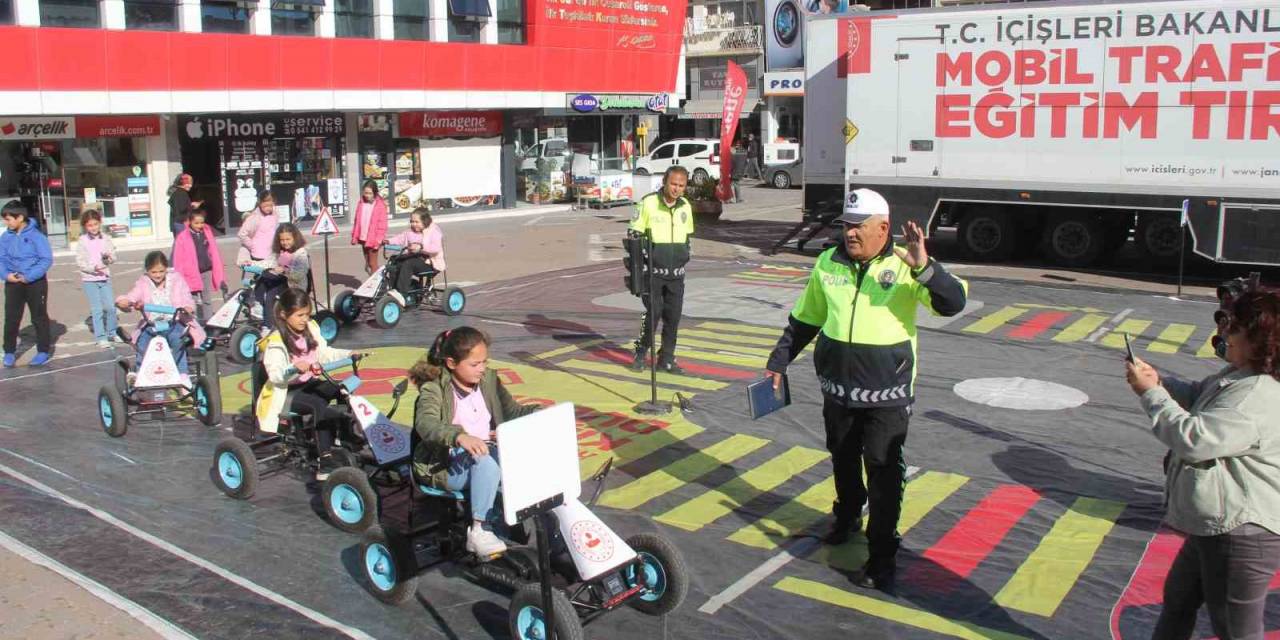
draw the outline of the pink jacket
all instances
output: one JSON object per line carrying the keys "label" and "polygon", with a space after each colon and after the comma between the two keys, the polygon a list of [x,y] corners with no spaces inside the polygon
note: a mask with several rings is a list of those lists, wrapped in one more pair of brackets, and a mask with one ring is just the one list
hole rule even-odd
{"label": "pink jacket", "polygon": [[269,215],[263,214],[260,209],[255,208],[244,220],[237,234],[241,244],[237,257],[237,263],[242,265],[254,260],[263,260],[270,256],[272,245],[278,224],[277,216],[274,212]]}
{"label": "pink jacket", "polygon": [[[423,245],[423,251],[435,269],[442,272],[446,270],[443,252],[443,232],[439,225],[434,222],[424,230],[422,234],[417,234],[409,230],[404,231],[387,240],[388,244],[407,246],[407,245],[419,242]],[[421,235],[423,239],[419,240],[418,235]]]}
{"label": "pink jacket", "polygon": [[[191,292],[200,292],[204,289],[194,242],[189,224],[183,224],[186,228],[176,237],[173,252],[173,266],[175,271],[182,276]],[[224,265],[220,256],[215,238],[210,227],[205,225],[203,232],[209,251],[209,256],[212,268],[211,273],[211,281],[214,289],[220,289],[225,281],[224,274]]]}
{"label": "pink jacket", "polygon": [[362,201],[356,203],[352,229],[351,244],[360,244],[370,248],[376,248],[381,246],[386,236],[388,225],[388,211],[385,201],[380,197],[376,197],[372,205],[372,216],[370,220],[366,237],[360,237],[361,221],[361,207]]}
{"label": "pink jacket", "polygon": [[[175,276],[172,269],[166,279],[166,284],[172,306],[184,309],[189,313],[195,313],[195,303],[189,288],[182,277]],[[144,273],[136,282],[127,294],[117,297],[116,301],[128,300],[136,307],[151,303],[151,292],[153,287],[148,276]],[[187,324],[191,337],[197,346],[205,340],[206,335],[199,323],[193,321]],[[145,323],[145,317],[140,319],[138,326],[133,331],[131,339],[135,344]]]}

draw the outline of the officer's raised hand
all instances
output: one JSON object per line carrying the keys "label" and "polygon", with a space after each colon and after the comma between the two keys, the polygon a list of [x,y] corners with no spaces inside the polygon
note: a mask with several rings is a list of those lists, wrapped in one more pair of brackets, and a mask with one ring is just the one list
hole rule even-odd
{"label": "officer's raised hand", "polygon": [[895,247],[895,254],[913,270],[923,269],[928,263],[928,255],[925,246],[925,237],[921,228],[914,221],[908,221],[906,225],[901,228],[906,244],[906,250]]}

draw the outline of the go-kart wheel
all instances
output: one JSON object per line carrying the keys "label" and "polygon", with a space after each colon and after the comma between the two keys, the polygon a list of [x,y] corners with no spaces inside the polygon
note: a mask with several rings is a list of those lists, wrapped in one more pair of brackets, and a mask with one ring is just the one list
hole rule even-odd
{"label": "go-kart wheel", "polygon": [[213,389],[217,392],[218,386],[216,382],[220,375],[220,370],[218,354],[214,350],[210,349],[202,352],[200,357],[201,367],[200,375],[214,382]]}
{"label": "go-kart wheel", "polygon": [[532,583],[521,586],[512,597],[509,610],[510,633],[513,640],[549,640],[553,637],[557,640],[583,640],[584,631],[580,620],[572,604],[560,589],[553,588],[551,592],[555,632],[554,637],[547,632],[540,584]]}
{"label": "go-kart wheel", "polygon": [[207,426],[214,426],[220,423],[222,416],[222,410],[220,393],[216,389],[217,383],[215,379],[203,377],[196,381],[193,391],[192,400],[197,418]]}
{"label": "go-kart wheel", "polygon": [[250,324],[243,324],[235,329],[229,340],[230,354],[232,361],[241,364],[246,364],[252,362],[257,352],[257,343],[260,337],[256,328]]}
{"label": "go-kart wheel", "polygon": [[124,358],[119,358],[114,362],[113,376],[115,387],[122,395],[128,393],[128,376],[129,370],[128,361]]}
{"label": "go-kart wheel", "polygon": [[[632,536],[625,541],[637,553],[642,564],[646,587],[642,592],[628,601],[633,608],[648,615],[663,615],[677,608],[686,596],[689,584],[689,571],[683,558],[675,547],[666,538],[653,534],[644,533]],[[635,564],[624,569],[623,576],[628,588],[639,583],[639,576]]]}
{"label": "go-kart wheel", "polygon": [[412,549],[407,539],[394,530],[386,530],[376,525],[365,531],[361,546],[361,562],[368,588],[375,597],[386,604],[400,605],[410,600],[417,591],[417,577],[413,559]]}
{"label": "go-kart wheel", "polygon": [[322,496],[324,505],[329,521],[341,530],[351,533],[361,533],[376,522],[378,511],[378,498],[364,472],[357,468],[345,466],[331,473],[324,483]]}
{"label": "go-kart wheel", "polygon": [[228,437],[219,442],[215,449],[214,462],[214,480],[219,489],[232,499],[248,499],[255,493],[258,476],[258,469],[256,456],[248,444],[236,437]]}
{"label": "go-kart wheel", "polygon": [[345,290],[340,292],[333,302],[333,308],[336,314],[341,321],[346,324],[353,323],[358,317],[360,313],[360,308],[359,301],[355,298],[353,290]]}
{"label": "go-kart wheel", "polygon": [[123,396],[114,386],[103,386],[98,395],[98,403],[100,423],[107,434],[112,437],[121,437],[126,434],[128,426],[127,406]]}
{"label": "go-kart wheel", "polygon": [[460,287],[450,286],[445,290],[442,301],[442,308],[445,314],[451,316],[455,316],[461,314],[465,306],[466,300],[466,296],[464,292]]}
{"label": "go-kart wheel", "polygon": [[374,316],[376,324],[381,328],[386,329],[394,328],[398,323],[400,319],[402,310],[397,300],[389,294],[378,299],[374,309]]}
{"label": "go-kart wheel", "polygon": [[338,318],[334,312],[327,310],[320,310],[315,314],[314,319],[320,330],[321,337],[327,342],[333,342],[337,337],[340,330],[341,324]]}

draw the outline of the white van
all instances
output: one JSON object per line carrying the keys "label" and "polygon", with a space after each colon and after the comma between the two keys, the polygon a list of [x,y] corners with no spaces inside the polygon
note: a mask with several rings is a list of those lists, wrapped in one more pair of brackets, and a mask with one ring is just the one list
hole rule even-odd
{"label": "white van", "polygon": [[640,157],[636,163],[635,173],[642,175],[661,174],[673,165],[683,166],[690,171],[690,182],[702,182],[706,180],[720,180],[720,141],[715,138],[691,138],[673,140],[660,144],[653,148],[647,156]]}

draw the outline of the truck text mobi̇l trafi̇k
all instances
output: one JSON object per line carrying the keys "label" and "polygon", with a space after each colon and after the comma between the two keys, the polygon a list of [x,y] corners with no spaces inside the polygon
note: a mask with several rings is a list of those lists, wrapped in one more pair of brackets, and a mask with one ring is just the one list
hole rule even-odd
{"label": "truck text mobi\u0307l trafi\u0307k", "polygon": [[1155,265],[1177,260],[1182,206],[1187,200],[1188,248],[1212,260],[1241,263],[1280,264],[1280,2],[1273,0],[1008,4],[812,17],[805,24],[804,208],[811,213],[838,207],[847,188],[878,189],[893,206],[895,229],[904,219],[957,226],[960,244],[971,258],[993,261],[1040,252],[1061,265],[1084,266],[1124,245],[1129,235]]}

